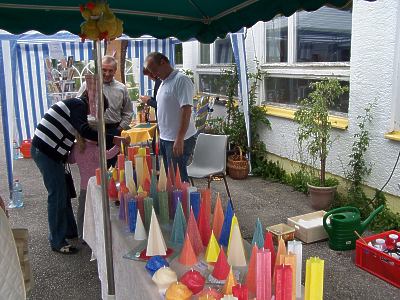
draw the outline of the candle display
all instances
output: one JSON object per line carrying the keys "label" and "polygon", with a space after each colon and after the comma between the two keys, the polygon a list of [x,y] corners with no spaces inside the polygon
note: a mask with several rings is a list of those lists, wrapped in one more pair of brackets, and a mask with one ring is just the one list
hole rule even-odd
{"label": "candle display", "polygon": [[232,295],[232,289],[237,283],[233,273],[232,267],[231,267],[227,278],[223,287],[222,291],[224,295]]}
{"label": "candle display", "polygon": [[199,255],[204,249],[200,235],[196,220],[195,219],[193,212],[193,210],[191,210],[189,217],[186,234],[189,236],[192,245],[195,253],[197,255]]}
{"label": "candle display", "polygon": [[233,296],[237,297],[238,300],[248,300],[248,289],[245,285],[241,285],[240,282],[237,286],[236,284],[232,289],[232,292]]}
{"label": "candle display", "polygon": [[137,155],[135,157],[135,166],[137,185],[139,186],[143,186],[144,180],[143,176],[144,172],[144,161],[143,156]]}
{"label": "candle display", "polygon": [[111,178],[109,182],[108,189],[109,200],[111,201],[115,201],[118,200],[118,192],[116,186],[116,184],[113,178]]}
{"label": "candle display", "polygon": [[187,286],[182,283],[178,282],[174,283],[172,283],[169,287],[166,292],[165,299],[168,300],[190,300],[192,295],[192,293],[188,288]]}
{"label": "candle display", "polygon": [[271,298],[271,259],[271,254],[267,249],[261,248],[263,249],[258,250],[256,258],[256,296],[257,300],[270,300]]}
{"label": "candle display", "polygon": [[286,254],[288,255],[284,255],[283,261],[285,266],[287,265],[291,267],[292,271],[291,275],[292,281],[292,300],[295,300],[296,298],[296,257],[294,254]]}
{"label": "candle display", "polygon": [[187,266],[192,266],[197,263],[197,257],[194,251],[188,235],[187,233],[185,239],[179,259],[179,262],[184,265]]}
{"label": "candle display", "polygon": [[169,213],[168,196],[168,192],[164,191],[159,191],[158,194],[159,211],[160,221],[163,224],[168,224],[169,222]]}
{"label": "candle display", "polygon": [[280,265],[276,267],[275,274],[276,278],[275,279],[275,300],[292,300],[292,268],[289,266],[284,265]]}
{"label": "candle display", "polygon": [[145,267],[146,269],[152,277],[154,275],[156,271],[163,267],[169,267],[169,263],[163,257],[159,256],[152,256],[147,262]]}
{"label": "candle display", "polygon": [[150,225],[149,234],[146,251],[146,256],[151,256],[158,255],[165,256],[167,248],[164,240],[158,221],[153,207],[151,215],[151,221]]}
{"label": "candle display", "polygon": [[199,215],[200,211],[201,199],[201,193],[199,192],[195,191],[190,193],[190,204],[194,214],[196,220],[198,220]]}
{"label": "candle display", "polygon": [[217,240],[219,240],[222,227],[224,220],[224,215],[222,207],[221,199],[219,194],[218,192],[214,211],[213,221],[213,225],[212,229]]}
{"label": "candle display", "polygon": [[228,246],[229,238],[230,234],[231,224],[233,216],[233,210],[232,206],[231,201],[229,201],[226,209],[225,216],[223,224],[221,231],[219,242],[222,245],[226,247]]}
{"label": "candle display", "polygon": [[257,256],[258,248],[255,244],[252,249],[250,260],[246,277],[246,285],[248,286],[249,294],[253,296],[257,295],[256,294],[256,260]]}
{"label": "candle display", "polygon": [[153,281],[157,286],[160,291],[165,290],[170,286],[177,281],[177,276],[175,272],[171,269],[168,267],[162,266],[164,267],[159,268],[154,274],[152,278]]}
{"label": "candle display", "polygon": [[200,209],[200,213],[198,221],[198,224],[199,230],[203,245],[207,246],[208,243],[210,238],[211,232],[209,215],[207,214],[206,201],[202,200]]}
{"label": "candle display", "polygon": [[182,202],[178,202],[178,204],[176,210],[172,228],[171,232],[171,236],[170,238],[171,242],[177,244],[182,245],[184,241],[185,235],[186,226],[186,222],[183,211],[181,203]]}
{"label": "candle display", "polygon": [[140,213],[137,213],[137,214],[134,239],[137,240],[143,240],[147,239],[147,236],[142,219]]}
{"label": "candle display", "polygon": [[136,229],[137,215],[137,202],[133,199],[128,201],[128,221],[129,231],[133,233]]}
{"label": "candle display", "polygon": [[153,208],[153,199],[149,197],[146,197],[143,202],[144,202],[145,221],[145,226],[146,230],[149,230],[151,217]]}
{"label": "candle display", "polygon": [[230,267],[227,261],[223,248],[221,247],[218,258],[213,270],[212,275],[214,278],[221,281],[226,279],[229,273],[230,269]]}
{"label": "candle display", "polygon": [[211,232],[211,234],[206,250],[205,255],[205,259],[207,263],[215,263],[217,260],[219,255],[220,249],[220,247],[213,232]]}
{"label": "candle display", "polygon": [[301,295],[302,289],[301,281],[302,271],[302,243],[299,241],[292,240],[294,241],[288,241],[288,250],[287,248],[288,253],[292,253],[295,254],[296,258],[296,270],[295,274],[296,278],[296,295]]}
{"label": "candle display", "polygon": [[276,255],[274,246],[273,241],[272,234],[271,232],[267,232],[265,236],[264,247],[270,251],[271,255],[271,276],[273,276],[274,268],[276,260]]}
{"label": "candle display", "polygon": [[172,203],[172,210],[169,212],[172,213],[172,216],[169,217],[174,217],[177,206],[180,201],[181,203],[183,198],[183,194],[182,190],[177,190],[179,189],[175,190],[174,189],[172,196],[173,196]]}
{"label": "candle display", "polygon": [[324,260],[320,259],[317,257],[312,257],[306,260],[306,268],[305,291],[305,300],[323,300],[324,271]]}
{"label": "candle display", "polygon": [[97,168],[95,173],[96,177],[96,183],[97,185],[101,185],[101,169],[99,168]]}
{"label": "candle display", "polygon": [[239,267],[243,267],[247,265],[246,261],[245,252],[244,248],[243,241],[240,231],[239,224],[234,224],[232,231],[232,236],[229,244],[227,257],[228,255],[228,263],[232,266]]}
{"label": "candle display", "polygon": [[252,245],[258,244],[257,245],[257,247],[260,249],[264,247],[264,236],[261,222],[259,218],[257,218],[257,219],[254,232],[252,241]]}
{"label": "candle display", "polygon": [[180,282],[181,282],[189,288],[193,294],[194,295],[198,294],[199,292],[203,290],[205,283],[205,278],[197,271],[192,269],[183,274],[184,275],[180,278]]}
{"label": "candle display", "polygon": [[125,158],[124,154],[118,154],[117,159],[117,166],[119,171],[124,170],[125,164]]}
{"label": "candle display", "polygon": [[166,173],[165,168],[162,157],[160,157],[160,170],[158,182],[158,190],[162,192],[167,191],[167,177]]}

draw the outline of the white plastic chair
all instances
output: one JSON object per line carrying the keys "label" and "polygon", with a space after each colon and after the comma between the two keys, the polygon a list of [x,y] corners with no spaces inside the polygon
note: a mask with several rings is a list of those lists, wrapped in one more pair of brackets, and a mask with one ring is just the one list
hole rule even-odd
{"label": "white plastic chair", "polygon": [[209,189],[213,177],[222,177],[224,181],[225,186],[229,199],[231,199],[230,193],[226,178],[226,152],[228,135],[214,135],[201,133],[198,137],[194,151],[192,163],[187,168],[188,175],[193,185],[193,178],[207,178]]}

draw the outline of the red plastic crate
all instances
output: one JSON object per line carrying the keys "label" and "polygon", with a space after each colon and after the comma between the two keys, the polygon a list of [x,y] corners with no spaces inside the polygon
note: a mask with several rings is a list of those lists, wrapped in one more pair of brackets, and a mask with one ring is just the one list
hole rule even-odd
{"label": "red plastic crate", "polygon": [[[394,258],[389,255],[378,250],[374,248],[364,244],[359,238],[356,242],[356,265],[362,269],[378,277],[399,288],[400,288],[400,260]],[[367,243],[379,238],[387,239],[388,235],[393,233],[400,236],[400,232],[392,230],[365,238],[364,239]]]}

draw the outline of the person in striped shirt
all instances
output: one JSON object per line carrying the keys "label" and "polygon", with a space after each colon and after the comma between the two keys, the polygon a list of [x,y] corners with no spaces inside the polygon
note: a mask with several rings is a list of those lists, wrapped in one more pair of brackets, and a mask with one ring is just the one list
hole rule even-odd
{"label": "person in striped shirt", "polygon": [[[67,99],[56,103],[48,110],[36,128],[32,143],[31,154],[42,175],[45,186],[48,192],[48,209],[49,239],[52,250],[64,254],[74,254],[78,252],[78,249],[70,245],[66,240],[70,238],[76,238],[67,236],[68,226],[68,215],[71,216],[67,203],[67,187],[64,173],[66,161],[74,143],[76,133],[88,140],[97,141],[98,137],[98,132],[90,127],[87,116],[89,112],[89,108],[87,92],[84,92],[81,97]],[[107,134],[106,137],[107,142],[117,145],[128,142],[125,139]]]}

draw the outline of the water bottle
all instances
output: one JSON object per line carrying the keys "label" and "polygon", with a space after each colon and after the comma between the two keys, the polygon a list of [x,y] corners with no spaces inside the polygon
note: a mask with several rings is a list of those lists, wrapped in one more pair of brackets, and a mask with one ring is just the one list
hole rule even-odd
{"label": "water bottle", "polygon": [[9,208],[18,208],[23,207],[23,198],[22,187],[19,181],[20,180],[15,180],[13,186],[12,194],[12,198],[9,205]]}
{"label": "water bottle", "polygon": [[20,149],[18,144],[15,140],[13,143],[13,156],[14,160],[18,160],[20,157]]}

